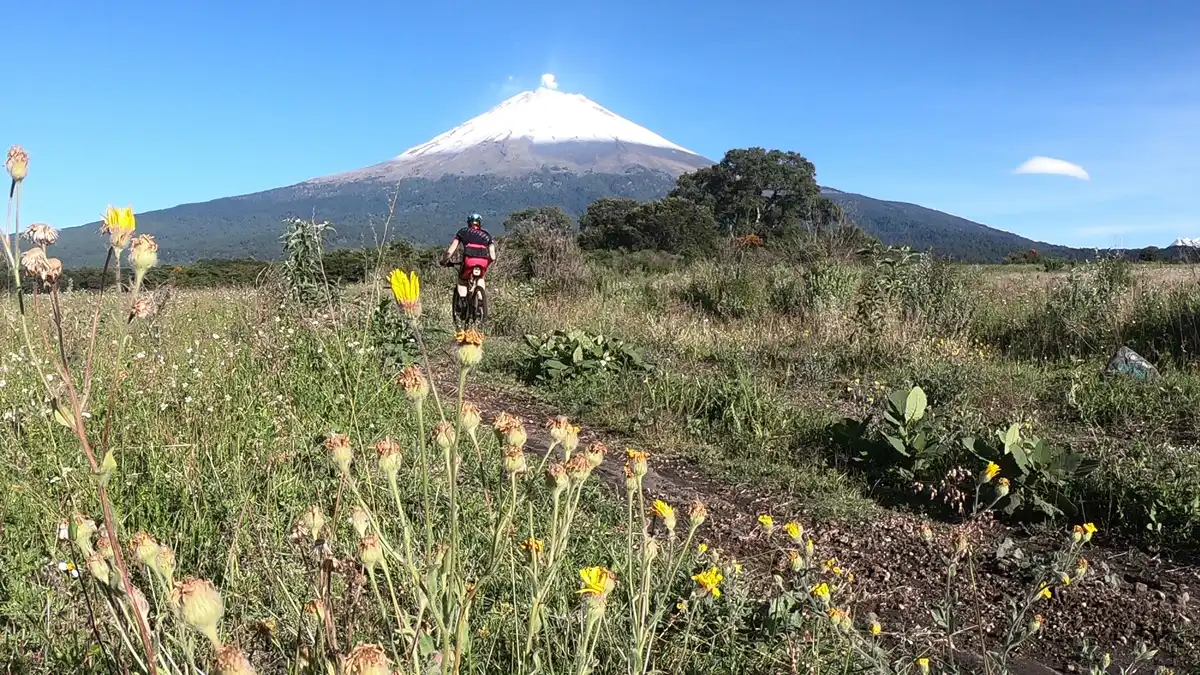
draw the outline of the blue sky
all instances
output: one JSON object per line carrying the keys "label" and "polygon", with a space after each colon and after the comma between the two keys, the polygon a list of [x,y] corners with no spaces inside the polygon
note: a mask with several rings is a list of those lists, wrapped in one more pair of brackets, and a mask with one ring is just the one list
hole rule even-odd
{"label": "blue sky", "polygon": [[[219,1],[89,3],[79,2],[15,2],[5,9],[7,74],[0,116],[0,144],[22,143],[32,156],[23,217],[65,227],[95,220],[106,204],[133,204],[138,212],[276,187],[382,161],[482,112],[517,90],[535,87],[542,72],[554,72],[562,90],[579,93],[713,160],[729,148],[757,145],[800,151],[815,163],[820,183],[870,196],[919,203],[1033,238],[1083,246],[1166,245],[1177,236],[1200,236],[1200,3],[1190,0],[1143,2],[712,2],[568,2],[470,3]],[[1036,155],[1082,165],[1090,179],[1012,172]]]}

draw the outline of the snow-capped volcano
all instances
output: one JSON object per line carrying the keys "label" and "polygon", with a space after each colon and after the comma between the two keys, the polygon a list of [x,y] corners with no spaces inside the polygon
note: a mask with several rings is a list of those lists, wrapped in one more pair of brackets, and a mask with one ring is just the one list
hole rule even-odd
{"label": "snow-capped volcano", "polygon": [[1200,248],[1200,238],[1177,238],[1171,245],[1171,247]]}
{"label": "snow-capped volcano", "polygon": [[312,182],[338,182],[376,179],[393,180],[417,177],[435,179],[445,175],[519,175],[542,169],[560,170],[575,173],[625,173],[636,168],[663,172],[673,177],[712,164],[709,160],[661,136],[614,113],[584,96],[542,87],[536,90],[520,93],[456,127],[406,151],[388,161],[362,169],[316,179]]}

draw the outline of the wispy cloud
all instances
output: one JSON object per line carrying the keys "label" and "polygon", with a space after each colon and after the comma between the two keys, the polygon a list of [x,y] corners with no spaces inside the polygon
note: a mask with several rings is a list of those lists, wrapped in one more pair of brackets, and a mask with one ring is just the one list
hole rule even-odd
{"label": "wispy cloud", "polygon": [[544,88],[554,90],[558,89],[558,84],[554,75],[550,73],[546,73],[541,76],[540,82],[540,86]]}
{"label": "wispy cloud", "polygon": [[1038,174],[1059,175],[1076,178],[1082,180],[1089,180],[1090,176],[1082,166],[1060,159],[1041,156],[1034,156],[1013,170],[1013,174]]}

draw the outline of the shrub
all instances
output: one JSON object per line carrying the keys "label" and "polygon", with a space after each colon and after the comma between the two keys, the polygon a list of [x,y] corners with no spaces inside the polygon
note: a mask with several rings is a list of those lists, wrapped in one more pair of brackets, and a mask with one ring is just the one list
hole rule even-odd
{"label": "shrub", "polygon": [[524,336],[530,351],[527,359],[529,380],[543,382],[570,379],[587,375],[649,370],[650,366],[644,360],[642,350],[621,340],[577,330],[567,332],[562,330],[539,336],[531,335]]}

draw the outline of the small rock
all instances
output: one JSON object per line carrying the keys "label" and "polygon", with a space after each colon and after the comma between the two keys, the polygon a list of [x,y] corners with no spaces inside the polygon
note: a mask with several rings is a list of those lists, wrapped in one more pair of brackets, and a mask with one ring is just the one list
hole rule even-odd
{"label": "small rock", "polygon": [[1120,374],[1143,380],[1152,380],[1158,378],[1158,371],[1150,362],[1127,346],[1121,346],[1107,363],[1106,372]]}
{"label": "small rock", "polygon": [[1148,591],[1148,587],[1145,583],[1141,582],[1135,582],[1134,588],[1135,594],[1139,595],[1143,595]]}

